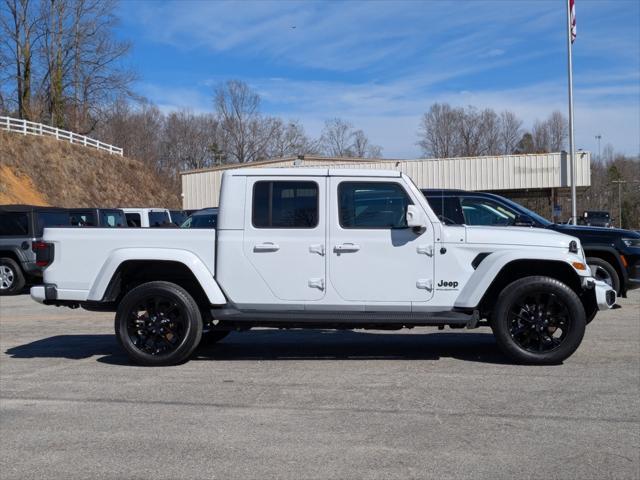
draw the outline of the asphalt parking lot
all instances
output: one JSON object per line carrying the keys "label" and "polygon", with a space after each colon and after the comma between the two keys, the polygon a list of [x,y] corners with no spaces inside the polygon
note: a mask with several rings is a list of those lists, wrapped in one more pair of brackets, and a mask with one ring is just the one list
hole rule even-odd
{"label": "asphalt parking lot", "polygon": [[500,478],[605,479],[640,478],[640,293],[620,301],[624,308],[598,315],[577,353],[562,365],[551,367],[515,366],[500,354],[488,330],[461,331],[421,329],[392,332],[273,331],[257,330],[229,335],[220,345],[199,350],[193,361],[171,368],[146,368],[130,366],[114,339],[112,315],[36,305],[26,296],[0,298],[0,479],[56,478],[253,479],[362,478]]}

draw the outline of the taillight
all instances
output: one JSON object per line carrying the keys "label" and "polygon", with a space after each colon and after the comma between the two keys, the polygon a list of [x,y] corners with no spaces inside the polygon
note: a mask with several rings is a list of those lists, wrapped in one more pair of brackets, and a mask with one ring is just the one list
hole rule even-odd
{"label": "taillight", "polygon": [[54,246],[53,244],[41,241],[37,241],[32,243],[32,249],[36,255],[36,265],[40,267],[45,267],[51,264],[53,260],[54,256]]}

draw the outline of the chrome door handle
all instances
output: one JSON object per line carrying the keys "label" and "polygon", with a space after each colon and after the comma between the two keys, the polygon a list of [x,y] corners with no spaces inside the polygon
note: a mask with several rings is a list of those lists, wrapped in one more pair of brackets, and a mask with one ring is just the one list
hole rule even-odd
{"label": "chrome door handle", "polygon": [[334,246],[334,252],[339,253],[356,252],[360,250],[360,246],[358,244],[350,243],[346,243],[342,244],[339,244]]}
{"label": "chrome door handle", "polygon": [[273,252],[278,251],[280,247],[278,245],[271,242],[266,242],[264,243],[255,245],[253,249],[254,252]]}

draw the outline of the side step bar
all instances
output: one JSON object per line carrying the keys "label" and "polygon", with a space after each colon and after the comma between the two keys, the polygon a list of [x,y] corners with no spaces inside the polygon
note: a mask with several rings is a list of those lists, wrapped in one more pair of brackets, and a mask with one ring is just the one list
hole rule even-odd
{"label": "side step bar", "polygon": [[333,311],[275,311],[241,310],[229,307],[220,309],[211,309],[213,319],[226,323],[249,323],[265,326],[275,326],[292,324],[345,325],[364,325],[431,326],[452,325],[460,327],[475,328],[479,322],[479,314],[476,310],[471,314],[463,312],[448,311],[438,312],[355,312]]}

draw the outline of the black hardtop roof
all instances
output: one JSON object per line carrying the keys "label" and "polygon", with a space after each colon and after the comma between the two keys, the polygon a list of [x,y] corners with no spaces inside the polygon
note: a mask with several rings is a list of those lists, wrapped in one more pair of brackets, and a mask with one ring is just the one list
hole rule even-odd
{"label": "black hardtop roof", "polygon": [[69,210],[62,207],[43,206],[22,204],[10,204],[8,205],[0,205],[0,211],[12,212],[27,213],[35,211],[62,211]]}

